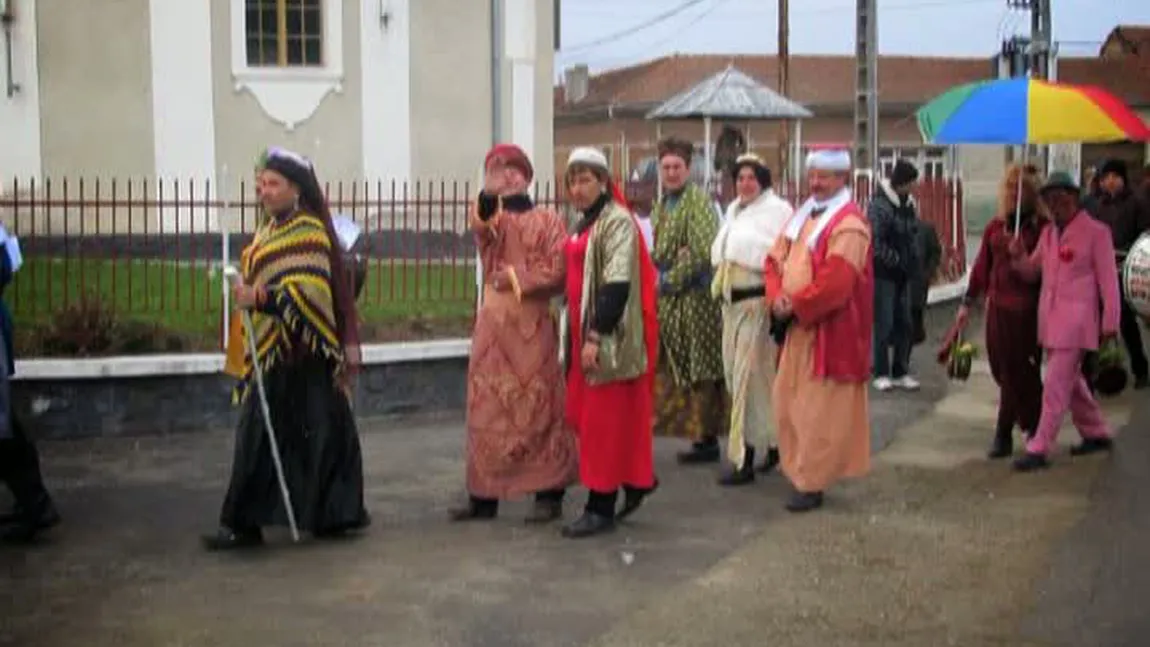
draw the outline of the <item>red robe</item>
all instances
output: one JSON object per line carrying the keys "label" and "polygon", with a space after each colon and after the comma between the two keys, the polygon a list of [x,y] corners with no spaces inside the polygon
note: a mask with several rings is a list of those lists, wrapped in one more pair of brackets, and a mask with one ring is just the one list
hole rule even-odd
{"label": "red robe", "polygon": [[576,430],[579,439],[580,479],[589,490],[604,493],[614,492],[624,486],[646,489],[654,484],[652,423],[654,407],[654,378],[658,353],[658,333],[656,313],[657,274],[636,222],[636,243],[640,254],[640,277],[644,338],[648,360],[647,371],[635,379],[596,385],[587,385],[581,368],[580,353],[582,346],[582,290],[587,249],[591,228],[567,242],[565,253],[567,264],[566,295],[571,338],[566,411],[567,423]]}

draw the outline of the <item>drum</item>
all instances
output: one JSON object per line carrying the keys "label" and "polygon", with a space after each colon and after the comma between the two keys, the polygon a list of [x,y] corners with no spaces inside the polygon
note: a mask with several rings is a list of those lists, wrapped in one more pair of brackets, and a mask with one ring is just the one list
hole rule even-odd
{"label": "drum", "polygon": [[1134,311],[1142,318],[1150,318],[1150,231],[1142,234],[1132,246],[1127,254],[1122,266],[1121,279],[1126,300]]}

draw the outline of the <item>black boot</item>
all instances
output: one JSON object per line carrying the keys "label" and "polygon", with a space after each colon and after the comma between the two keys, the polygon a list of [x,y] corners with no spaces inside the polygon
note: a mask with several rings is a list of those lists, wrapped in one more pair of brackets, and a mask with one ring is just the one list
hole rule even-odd
{"label": "black boot", "polygon": [[1019,472],[1031,472],[1041,470],[1049,467],[1049,463],[1044,455],[1027,452],[1022,456],[1015,460],[1013,464],[1013,470]]}
{"label": "black boot", "polygon": [[1092,438],[1090,439],[1084,439],[1078,444],[1069,449],[1072,456],[1084,456],[1101,452],[1110,452],[1113,448],[1113,440],[1110,438]]}
{"label": "black boot", "polygon": [[24,543],[32,541],[39,534],[59,524],[61,518],[52,501],[45,493],[41,502],[30,509],[20,508],[13,512],[10,519],[0,524],[0,542],[11,543]]}
{"label": "black boot", "polygon": [[27,436],[18,417],[10,415],[9,420],[11,437],[0,442],[0,474],[12,493],[15,503],[12,511],[0,521],[0,542],[24,542],[32,540],[37,534],[58,524],[60,517],[42,479],[38,453],[35,446]]}
{"label": "black boot", "polygon": [[746,445],[743,463],[741,467],[730,471],[719,479],[718,484],[725,487],[731,487],[749,484],[754,482],[755,478],[754,460],[755,454],[754,446]]}
{"label": "black boot", "polygon": [[460,522],[480,520],[489,520],[493,519],[497,516],[498,506],[498,499],[487,499],[473,496],[469,496],[467,503],[449,510],[449,517],[452,522]]}
{"label": "black boot", "polygon": [[796,490],[791,496],[785,506],[787,510],[793,513],[800,513],[812,511],[820,508],[823,504],[823,492],[802,492]]}
{"label": "black boot", "polygon": [[641,507],[647,497],[656,491],[659,486],[659,480],[656,478],[650,488],[640,488],[629,486],[624,486],[624,490],[625,496],[623,505],[615,517],[617,521],[622,521],[629,517]]}
{"label": "black boot", "polygon": [[1013,453],[1013,444],[1012,429],[1008,428],[1005,431],[1000,427],[996,432],[987,456],[990,460],[995,460],[1010,457]]}
{"label": "black boot", "polygon": [[697,442],[693,443],[691,449],[687,451],[679,453],[677,457],[679,463],[687,465],[693,465],[717,462],[720,460],[720,450],[717,438],[713,436],[708,436]]}
{"label": "black boot", "polygon": [[583,514],[575,521],[563,527],[561,533],[566,538],[585,538],[609,532],[615,529],[614,509],[617,495],[616,491],[608,493],[603,492],[589,491],[587,503]]}
{"label": "black boot", "polygon": [[524,522],[530,524],[538,524],[547,523],[559,519],[562,515],[563,500],[565,493],[564,489],[551,490],[536,493],[533,505]]}
{"label": "black boot", "polygon": [[780,455],[777,447],[769,446],[766,457],[762,464],[757,469],[757,471],[762,474],[766,474],[775,470],[780,461]]}
{"label": "black boot", "polygon": [[214,552],[257,547],[263,544],[262,532],[258,529],[235,530],[225,527],[220,527],[214,534],[206,535],[201,538],[202,544],[206,550]]}

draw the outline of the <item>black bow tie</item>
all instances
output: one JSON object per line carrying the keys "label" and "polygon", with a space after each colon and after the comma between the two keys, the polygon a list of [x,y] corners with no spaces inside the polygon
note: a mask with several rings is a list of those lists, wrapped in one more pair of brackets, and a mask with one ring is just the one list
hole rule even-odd
{"label": "black bow tie", "polygon": [[827,207],[817,207],[811,210],[811,215],[814,217],[822,216],[821,215],[827,211]]}

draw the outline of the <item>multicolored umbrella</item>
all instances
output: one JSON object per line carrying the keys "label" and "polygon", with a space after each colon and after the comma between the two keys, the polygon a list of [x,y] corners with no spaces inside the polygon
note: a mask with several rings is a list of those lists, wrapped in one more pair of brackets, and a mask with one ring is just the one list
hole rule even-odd
{"label": "multicolored umbrella", "polygon": [[916,116],[923,141],[940,145],[975,144],[1025,145],[1073,142],[1150,141],[1150,127],[1120,100],[1104,90],[1095,87],[1071,85],[1026,78],[1012,78],[971,83],[952,88],[918,110]]}

